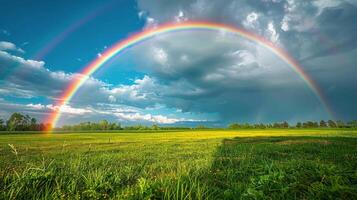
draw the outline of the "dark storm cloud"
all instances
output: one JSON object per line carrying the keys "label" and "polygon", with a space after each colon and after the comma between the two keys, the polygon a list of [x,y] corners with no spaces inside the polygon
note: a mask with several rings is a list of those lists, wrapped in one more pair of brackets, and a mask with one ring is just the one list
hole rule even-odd
{"label": "dark storm cloud", "polygon": [[[305,0],[293,1],[295,0],[267,1],[239,1],[235,0],[219,1],[191,0],[174,2],[163,0],[153,2],[144,0],[137,3],[141,9],[148,13],[148,16],[156,21],[156,23],[178,20],[181,12],[182,19],[199,20],[210,20],[232,24],[246,28],[269,38],[269,34],[266,30],[269,23],[273,24],[283,46],[287,49],[294,55],[304,55],[310,59],[317,56],[321,56],[335,53],[357,47],[354,41],[356,41],[356,25],[357,12],[356,7],[353,1],[349,2],[329,0],[319,0],[315,1]],[[252,22],[248,22],[249,15],[253,13],[257,15],[257,19]],[[305,42],[309,42],[309,49],[304,48]],[[326,44],[323,40],[327,40],[331,44]],[[333,47],[338,49],[332,52]],[[310,53],[314,55],[306,55]]]}
{"label": "dark storm cloud", "polygon": [[[149,66],[153,77],[170,89],[162,93],[167,104],[181,109],[188,112],[218,112],[224,119],[261,120],[297,119],[302,118],[309,119],[329,117],[321,109],[311,93],[306,92],[306,87],[298,81],[293,73],[286,71],[286,65],[278,62],[261,62],[267,59],[266,52],[260,54],[254,44],[216,42],[205,38],[205,32],[198,37],[200,42],[186,40],[180,37],[155,40],[149,45],[145,46],[149,51],[138,53],[146,58],[142,65]],[[347,73],[356,72],[356,65],[320,61],[321,59],[335,57],[351,60],[356,56],[356,22],[356,2],[352,1],[318,0],[314,1],[307,0],[235,1],[237,0],[217,1],[196,0],[190,1],[161,1],[138,0],[139,7],[148,19],[148,26],[163,23],[169,21],[202,20],[211,20],[240,26],[265,37],[278,44],[298,60],[304,61],[304,70],[308,72],[312,78],[316,80],[332,102],[337,111],[342,106],[331,96],[338,93],[328,88],[346,88],[350,91],[357,88],[353,83],[357,79]],[[246,53],[245,58],[249,57],[250,63],[244,59],[226,56],[233,53],[235,49]],[[354,114],[341,114],[337,117],[350,118],[354,115],[356,107],[351,100],[345,100]],[[337,70],[341,73],[341,77],[333,77]],[[186,62],[182,62],[182,56],[186,56]],[[186,37],[196,37],[192,33]],[[202,49],[196,51],[197,46]],[[210,43],[216,48],[211,48]]]}
{"label": "dark storm cloud", "polygon": [[336,7],[324,9],[322,13],[316,19],[318,26],[316,29],[311,32],[316,31],[321,43],[317,46],[323,49],[313,50],[312,53],[305,58],[301,59],[304,61],[320,57],[336,54],[340,54],[357,48],[357,28],[356,24],[357,16],[357,7],[351,4],[345,3]]}
{"label": "dark storm cloud", "polygon": [[[324,115],[315,98],[296,74],[273,53],[254,43],[226,33],[189,31],[184,33],[177,33],[156,38],[131,51],[132,55],[140,55],[143,59],[138,65],[140,69],[148,73],[155,82],[154,92],[157,96],[153,102],[158,102],[172,108],[178,108],[184,112],[205,113],[217,113],[225,121],[241,120],[258,121],[269,121],[289,119],[293,120],[299,117],[311,118]],[[315,116],[309,114],[312,109]],[[299,112],[294,111],[299,107]]]}

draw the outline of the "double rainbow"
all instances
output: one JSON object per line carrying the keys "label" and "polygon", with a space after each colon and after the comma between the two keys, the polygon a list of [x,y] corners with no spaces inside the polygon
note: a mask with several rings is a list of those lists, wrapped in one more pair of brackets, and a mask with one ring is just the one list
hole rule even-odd
{"label": "double rainbow", "polygon": [[[89,64],[80,72],[81,76],[77,77],[64,91],[62,95],[58,99],[57,106],[61,107],[67,104],[72,98],[78,90],[93,73],[97,71],[100,67],[114,56],[129,48],[134,46],[142,41],[149,39],[157,35],[178,31],[193,30],[204,30],[223,31],[235,34],[244,38],[255,42],[263,46],[271,51],[279,57],[291,67],[309,87],[313,92],[321,103],[322,103],[326,110],[332,117],[332,112],[324,98],[323,94],[317,85],[304,71],[295,59],[290,56],[287,52],[280,48],[270,41],[260,36],[240,28],[225,24],[212,22],[194,21],[189,21],[191,22],[171,23],[165,24],[136,33],[126,39],[120,41],[107,50],[99,57]],[[60,108],[52,112],[46,121],[51,124],[55,127],[61,115]]]}

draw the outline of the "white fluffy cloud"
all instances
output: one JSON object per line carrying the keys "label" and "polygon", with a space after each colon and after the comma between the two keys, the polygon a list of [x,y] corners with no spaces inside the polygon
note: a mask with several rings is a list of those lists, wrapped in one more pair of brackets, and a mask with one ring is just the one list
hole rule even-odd
{"label": "white fluffy cloud", "polygon": [[136,113],[115,113],[115,116],[122,120],[127,121],[141,122],[142,121],[155,123],[162,124],[173,124],[179,122],[183,122],[194,121],[196,120],[182,118],[178,119],[179,118],[168,118],[167,116],[159,115],[144,114]]}
{"label": "white fluffy cloud", "polygon": [[[25,110],[30,110],[34,112],[45,113],[49,113],[54,111],[58,112],[59,111],[68,118],[68,114],[71,118],[71,116],[84,116],[95,118],[96,115],[107,115],[115,117],[117,121],[125,122],[146,123],[171,124],[182,122],[201,122],[204,120],[199,120],[182,118],[178,118],[168,117],[163,115],[159,115],[145,114],[139,109],[122,107],[113,106],[105,104],[106,108],[102,107],[94,108],[90,107],[84,108],[77,108],[67,105],[59,106],[55,106],[51,104],[45,105],[40,103],[36,104],[29,103],[25,105],[17,104],[13,104],[14,106],[21,107]],[[74,123],[72,122],[65,122],[68,123]]]}
{"label": "white fluffy cloud", "polygon": [[92,113],[92,110],[88,109],[80,108],[74,108],[68,105],[59,106],[55,106],[52,104],[45,105],[38,103],[39,104],[35,104],[29,103],[31,104],[26,104],[26,105],[28,108],[40,111],[48,111],[52,112],[54,111],[63,113],[67,114],[82,115],[90,113]]}
{"label": "white fluffy cloud", "polygon": [[[169,117],[162,115],[154,115],[146,113],[145,108],[153,105],[152,101],[157,97],[155,93],[159,86],[152,77],[147,76],[134,80],[133,85],[124,85],[112,86],[92,77],[89,78],[73,99],[70,104],[59,106],[54,105],[57,98],[70,83],[81,76],[80,74],[71,74],[60,71],[51,71],[45,67],[45,63],[42,61],[29,60],[9,53],[4,51],[0,51],[0,72],[10,71],[5,80],[0,80],[0,94],[17,98],[26,98],[30,101],[35,98],[43,97],[54,102],[49,104],[37,103],[29,103],[25,104],[17,103],[11,103],[7,100],[1,99],[0,104],[1,109],[0,116],[4,117],[8,116],[11,112],[24,112],[40,119],[46,118],[51,112],[58,111],[64,114],[60,121],[60,124],[70,124],[86,120],[96,120],[109,117],[111,120],[124,122],[169,124],[186,121],[196,121],[192,119]],[[20,67],[22,70],[15,70]]]}
{"label": "white fluffy cloud", "polygon": [[14,44],[10,42],[4,41],[0,41],[0,51],[13,51],[21,53],[24,53],[24,50],[18,47]]}
{"label": "white fluffy cloud", "polygon": [[[61,71],[51,71],[45,67],[45,62],[28,59],[14,55],[8,52],[0,50],[0,71],[6,78],[6,80],[0,80],[1,87],[0,88],[0,94],[16,97],[29,98],[41,96],[51,99],[56,99],[63,91],[66,86],[81,75],[77,74],[68,73]],[[89,91],[94,89],[99,90],[107,85],[105,83],[97,79],[89,78],[87,82],[83,86],[83,90]]]}

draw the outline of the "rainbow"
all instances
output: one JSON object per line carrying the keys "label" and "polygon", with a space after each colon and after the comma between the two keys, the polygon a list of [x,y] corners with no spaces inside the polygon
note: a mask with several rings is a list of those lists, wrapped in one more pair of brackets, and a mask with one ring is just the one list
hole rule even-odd
{"label": "rainbow", "polygon": [[34,60],[41,60],[43,59],[49,54],[59,45],[67,38],[73,33],[90,22],[97,17],[109,9],[112,8],[115,1],[110,1],[112,2],[107,3],[102,6],[95,9],[72,23],[63,31],[55,35],[50,41],[46,43],[46,45],[39,50],[33,57]]}
{"label": "rainbow", "polygon": [[[127,49],[132,47],[141,42],[161,34],[175,32],[175,31],[200,30],[204,30],[223,31],[235,34],[244,38],[255,42],[270,50],[288,64],[301,78],[309,87],[323,105],[327,112],[332,116],[332,112],[324,98],[323,94],[315,82],[305,73],[303,69],[294,58],[291,57],[287,52],[280,48],[275,44],[265,38],[250,32],[246,30],[229,25],[220,23],[201,21],[187,21],[189,22],[173,23],[167,23],[153,28],[149,28],[132,35],[126,39],[122,40],[115,44],[107,50],[100,56],[86,66],[80,73],[81,75],[76,78],[64,91],[57,103],[57,107],[65,106],[72,98],[78,90],[90,76],[100,68],[104,64],[114,56],[122,52]],[[55,127],[61,115],[60,108],[51,113],[46,121]]]}
{"label": "rainbow", "polygon": [[72,24],[66,29],[62,32],[57,35],[45,46],[38,51],[33,57],[34,60],[41,60],[43,59],[50,53],[60,44],[72,33],[87,23],[96,16],[97,13],[92,13],[94,14],[89,15],[73,24]]}

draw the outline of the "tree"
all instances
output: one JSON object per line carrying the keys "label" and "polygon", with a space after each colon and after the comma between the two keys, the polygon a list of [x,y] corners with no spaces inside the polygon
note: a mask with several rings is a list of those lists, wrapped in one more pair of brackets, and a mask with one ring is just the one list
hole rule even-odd
{"label": "tree", "polygon": [[323,120],[321,120],[319,124],[320,127],[322,128],[326,128],[327,127],[327,123]]}
{"label": "tree", "polygon": [[289,128],[289,126],[288,122],[284,121],[282,124],[282,128]]}
{"label": "tree", "polygon": [[28,115],[24,115],[20,113],[13,113],[6,122],[6,125],[4,120],[0,119],[0,131],[6,131],[4,130],[13,131],[40,131],[49,130],[51,126],[50,124],[40,124],[38,123],[36,118],[33,118]]}
{"label": "tree", "polygon": [[159,130],[161,128],[155,123],[154,123],[151,128],[151,129],[155,130]]}
{"label": "tree", "polygon": [[195,128],[198,129],[208,129],[203,125],[199,125]]}
{"label": "tree", "polygon": [[337,127],[336,123],[332,120],[328,120],[328,126],[331,128],[336,128]]}
{"label": "tree", "polygon": [[357,120],[353,120],[347,123],[347,125],[351,128],[356,128],[357,126]]}
{"label": "tree", "polygon": [[318,128],[319,126],[318,122],[308,121],[306,123],[305,121],[302,125],[303,128]]}
{"label": "tree", "polygon": [[100,130],[108,130],[108,128],[109,122],[106,120],[102,120],[99,122],[99,126]]}
{"label": "tree", "polygon": [[273,128],[280,128],[280,124],[275,122],[273,125]]}
{"label": "tree", "polygon": [[2,119],[0,119],[0,131],[2,131],[6,130],[6,125],[5,127],[4,120]]}
{"label": "tree", "polygon": [[319,126],[318,122],[313,122],[313,126],[311,127],[315,128],[318,128]]}
{"label": "tree", "polygon": [[245,123],[242,125],[242,128],[247,129],[253,128],[252,127],[249,123]]}
{"label": "tree", "polygon": [[241,128],[240,124],[236,123],[231,123],[233,124],[229,124],[228,128],[231,129],[237,129]]}
{"label": "tree", "polygon": [[338,120],[336,123],[338,128],[344,128],[345,126],[344,122],[342,120]]}
{"label": "tree", "polygon": [[121,124],[119,123],[110,123],[109,125],[109,129],[112,130],[121,130],[122,128],[121,129]]}
{"label": "tree", "polygon": [[7,122],[7,130],[12,131],[23,131],[30,130],[30,120],[31,120],[29,116],[27,115],[25,116],[19,113],[13,113],[10,117],[8,121]]}
{"label": "tree", "polygon": [[29,130],[35,131],[39,130],[39,125],[38,127],[37,120],[35,118],[31,118],[30,121]]}
{"label": "tree", "polygon": [[260,123],[259,126],[259,128],[264,129],[268,128],[265,126],[267,125],[265,125],[262,123]]}
{"label": "tree", "polygon": [[302,123],[301,122],[297,122],[296,127],[297,128],[301,128],[302,127]]}

